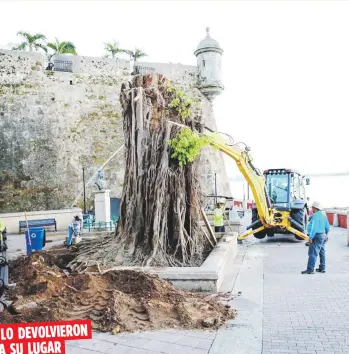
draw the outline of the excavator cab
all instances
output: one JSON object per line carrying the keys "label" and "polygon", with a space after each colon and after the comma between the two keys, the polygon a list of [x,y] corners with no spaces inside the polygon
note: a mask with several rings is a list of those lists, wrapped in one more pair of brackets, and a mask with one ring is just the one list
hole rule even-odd
{"label": "excavator cab", "polygon": [[[310,184],[310,180],[295,170],[287,169],[267,169],[264,173],[266,184],[266,192],[270,199],[271,207],[277,211],[283,212],[287,211],[294,222],[294,228],[303,233],[306,232],[309,217],[308,200],[306,190],[306,186]],[[287,229],[275,227],[263,230],[254,234],[256,238],[261,239],[266,236],[274,236],[275,233],[290,233]],[[258,215],[257,210],[253,210],[252,217],[252,222],[258,220]],[[296,239],[301,239],[297,235]]]}

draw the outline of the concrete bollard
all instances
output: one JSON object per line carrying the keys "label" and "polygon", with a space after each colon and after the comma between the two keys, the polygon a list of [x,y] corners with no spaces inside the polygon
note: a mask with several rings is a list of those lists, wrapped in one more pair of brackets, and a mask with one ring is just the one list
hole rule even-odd
{"label": "concrete bollard", "polygon": [[333,225],[334,227],[338,227],[339,225],[339,223],[338,214],[334,214],[333,217]]}

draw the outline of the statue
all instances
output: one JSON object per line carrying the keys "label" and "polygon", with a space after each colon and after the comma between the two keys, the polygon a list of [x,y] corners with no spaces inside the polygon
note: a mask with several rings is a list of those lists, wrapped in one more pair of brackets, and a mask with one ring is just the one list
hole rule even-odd
{"label": "statue", "polygon": [[98,170],[98,171],[95,184],[96,184],[100,192],[105,190],[107,186],[106,182],[104,178],[104,174],[103,174],[102,170]]}
{"label": "statue", "polygon": [[51,71],[53,71],[54,65],[53,63],[49,62],[47,67],[46,70]]}

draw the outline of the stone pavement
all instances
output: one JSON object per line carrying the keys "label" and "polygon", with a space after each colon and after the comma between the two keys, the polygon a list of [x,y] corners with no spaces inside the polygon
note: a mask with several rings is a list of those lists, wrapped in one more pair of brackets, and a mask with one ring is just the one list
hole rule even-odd
{"label": "stone pavement", "polygon": [[346,230],[335,228],[331,232],[328,244],[328,265],[326,274],[304,275],[297,274],[301,270],[306,268],[305,257],[299,248],[305,246],[288,243],[284,243],[278,246],[277,242],[262,245],[267,257],[264,263],[263,345],[263,354],[276,353],[315,353],[319,354],[328,353],[349,353],[349,265],[349,249],[346,245]]}
{"label": "stone pavement", "polygon": [[129,353],[134,354],[182,353],[195,354],[231,354],[310,353],[314,354],[331,353],[349,353],[349,249],[346,245],[346,229],[332,228],[328,245],[328,265],[326,274],[303,275],[299,274],[306,266],[308,248],[301,242],[297,241],[291,236],[277,236],[260,241],[252,238],[240,246],[239,253],[226,277],[221,290],[225,292],[232,291],[232,299],[227,302],[238,311],[237,318],[217,331],[195,331],[171,330],[140,333],[126,333],[115,336],[108,334],[96,333],[93,340],[85,341],[68,341],[66,350],[67,354]]}

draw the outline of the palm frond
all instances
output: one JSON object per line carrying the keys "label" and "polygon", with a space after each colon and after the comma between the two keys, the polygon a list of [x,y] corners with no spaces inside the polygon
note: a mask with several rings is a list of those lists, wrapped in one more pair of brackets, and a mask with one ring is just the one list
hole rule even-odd
{"label": "palm frond", "polygon": [[56,52],[57,52],[57,47],[55,43],[49,42],[46,46]]}
{"label": "palm frond", "polygon": [[119,42],[114,41],[114,43],[105,43],[105,50],[110,53],[111,53],[112,57],[114,58],[116,54],[117,54],[123,51],[119,48]]}
{"label": "palm frond", "polygon": [[29,41],[29,40],[32,36],[28,33],[23,31],[19,31],[17,34],[17,36],[21,36],[25,38]]}
{"label": "palm frond", "polygon": [[34,43],[33,45],[36,50],[39,48],[45,51],[46,54],[48,50],[46,45],[44,44],[38,43]]}
{"label": "palm frond", "polygon": [[[37,34],[31,35],[30,33],[22,31],[18,31],[17,35],[22,37],[26,40],[24,41],[20,46],[22,50],[27,48],[28,46],[30,51],[32,51],[32,47],[36,49],[40,48],[44,50],[47,51],[44,44],[39,42],[46,40],[46,37],[42,34]],[[26,43],[25,44],[23,47],[23,43]]]}
{"label": "palm frond", "polygon": [[12,50],[17,50],[21,51],[25,50],[27,46],[27,42],[22,42],[22,43],[17,46],[18,47],[13,47]]}
{"label": "palm frond", "polygon": [[134,54],[135,58],[140,58],[146,56],[147,56],[147,54],[139,49],[136,48]]}
{"label": "palm frond", "polygon": [[133,61],[138,61],[136,60],[142,57],[147,56],[147,54],[139,49],[137,48],[133,49],[135,50],[127,50],[125,49],[121,51],[127,54],[132,58],[135,60]]}
{"label": "palm frond", "polygon": [[131,50],[123,49],[119,50],[124,53],[130,55],[128,56],[133,57],[133,51]]}
{"label": "palm frond", "polygon": [[72,42],[66,41],[60,42],[56,37],[56,41],[55,43],[51,42],[47,44],[47,47],[53,50],[55,55],[56,54],[62,55],[65,54],[70,54],[77,55],[76,48],[76,47]]}
{"label": "palm frond", "polygon": [[34,41],[41,40],[46,40],[46,39],[45,35],[41,34],[34,34],[32,37]]}
{"label": "palm frond", "polygon": [[65,41],[60,43],[59,50],[60,54],[70,54],[77,55],[76,49],[75,45],[71,42],[65,42]]}

